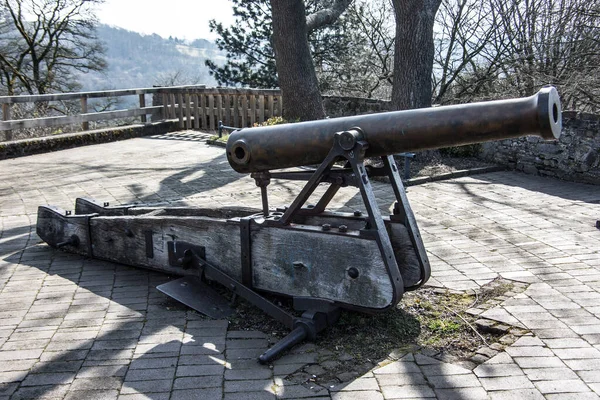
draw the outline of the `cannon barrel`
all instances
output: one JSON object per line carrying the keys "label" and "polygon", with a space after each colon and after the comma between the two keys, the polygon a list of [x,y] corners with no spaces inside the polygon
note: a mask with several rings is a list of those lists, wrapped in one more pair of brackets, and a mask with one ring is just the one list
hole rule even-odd
{"label": "cannon barrel", "polygon": [[381,113],[262,127],[246,128],[233,132],[227,141],[227,157],[233,169],[242,173],[255,172],[299,166],[317,164],[325,158],[332,147],[334,134],[354,128],[360,128],[368,145],[366,156],[371,157],[452,146],[463,145],[519,137],[527,135],[537,135],[547,140],[557,139],[560,135],[562,125],[560,100],[555,87],[544,87],[536,94],[529,97]]}

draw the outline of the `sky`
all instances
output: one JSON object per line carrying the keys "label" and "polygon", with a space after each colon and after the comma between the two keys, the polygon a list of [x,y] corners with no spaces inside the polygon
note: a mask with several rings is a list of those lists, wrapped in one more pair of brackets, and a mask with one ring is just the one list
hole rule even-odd
{"label": "sky", "polygon": [[170,36],[191,40],[200,38],[214,40],[217,36],[209,31],[208,21],[214,19],[229,27],[233,22],[231,3],[227,0],[108,0],[98,7],[96,14],[100,22],[145,34],[155,33],[165,38]]}

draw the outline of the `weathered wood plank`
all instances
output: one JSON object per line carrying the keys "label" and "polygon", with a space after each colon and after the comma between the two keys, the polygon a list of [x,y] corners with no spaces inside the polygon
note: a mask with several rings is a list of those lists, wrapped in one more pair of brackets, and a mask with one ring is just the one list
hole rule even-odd
{"label": "weathered wood plank", "polygon": [[[139,105],[140,109],[142,109],[146,107],[145,94],[139,94]],[[142,123],[146,123],[147,122],[147,118],[146,114],[144,114],[140,116],[140,120]]]}
{"label": "weathered wood plank", "polygon": [[[80,106],[81,110],[80,114],[87,114],[88,112],[88,106],[87,99],[86,97],[82,97],[80,100]],[[82,130],[89,130],[89,122],[85,121],[83,122],[82,123]]]}
{"label": "weathered wood plank", "polygon": [[199,108],[199,103],[198,105],[199,98],[197,93],[192,94],[193,107],[193,111],[194,121],[193,125],[195,130],[199,130],[200,128],[200,120],[199,122],[200,117]]}
{"label": "weathered wood plank", "polygon": [[207,120],[206,101],[206,97],[203,93],[200,96],[200,101],[201,121],[201,129],[203,129],[203,130],[207,129]]}
{"label": "weathered wood plank", "polygon": [[265,120],[265,96],[263,95],[259,95],[258,98],[258,119],[259,123],[263,123]]}
{"label": "weathered wood plank", "polygon": [[208,95],[208,110],[209,124],[208,128],[212,131],[216,130],[215,129],[216,123],[215,117],[216,119],[215,112],[215,103],[214,105],[215,100],[214,95]]}
{"label": "weathered wood plank", "polygon": [[225,94],[224,96],[223,94],[224,106],[224,110],[223,121],[224,125],[231,126],[232,126],[232,108],[231,104],[232,96],[229,94]]}
{"label": "weathered wood plank", "polygon": [[[212,218],[194,217],[168,217],[160,216],[150,217],[144,216],[126,217],[98,217],[91,220],[91,236],[94,243],[94,257],[105,259],[131,265],[143,266],[169,273],[184,275],[185,271],[179,267],[169,266],[168,249],[168,242],[175,240],[182,241],[205,247],[206,261],[215,266],[235,279],[241,279],[241,263],[239,233],[240,229],[238,224]],[[153,257],[147,257],[146,244],[146,231],[151,231]]]}
{"label": "weathered wood plank", "polygon": [[78,238],[79,242],[77,246],[68,246],[68,251],[87,256],[91,256],[90,252],[91,246],[88,233],[88,216],[67,216],[66,211],[57,207],[49,206],[38,206],[36,233],[43,240],[50,245],[56,247],[59,243],[67,241],[74,235]]}
{"label": "weathered wood plank", "polygon": [[256,122],[256,96],[252,94],[250,96],[250,103],[249,107],[250,115],[250,126],[254,126]]}
{"label": "weathered wood plank", "polygon": [[191,110],[191,97],[189,93],[186,93],[185,96],[186,116],[186,122],[185,124],[187,130],[192,129]]}
{"label": "weathered wood plank", "polygon": [[[314,226],[301,230],[253,226],[251,251],[253,274],[253,284],[255,288],[292,296],[307,296],[327,299],[351,305],[376,309],[386,308],[392,301],[393,288],[375,241],[360,237],[356,234],[340,235],[325,233]],[[204,247],[207,261],[235,279],[241,280],[240,226],[235,222],[206,217],[176,217],[164,215],[158,216],[95,217],[90,222],[92,240],[94,244],[94,256],[131,265],[144,266],[170,273],[185,274],[179,267],[169,266],[168,251],[168,241],[181,241]],[[146,231],[152,231],[152,257],[147,257]],[[348,267],[355,267],[360,274],[353,279],[348,273]]]}
{"label": "weathered wood plank", "polygon": [[185,126],[184,125],[184,110],[183,97],[183,93],[178,93],[176,94],[177,98],[177,111],[179,122],[179,126],[182,130]]}
{"label": "weathered wood plank", "polygon": [[275,116],[274,113],[274,96],[272,95],[268,95],[268,117],[266,118],[271,118]]}
{"label": "weathered wood plank", "polygon": [[[388,307],[393,299],[393,289],[379,250],[375,241],[348,235],[338,235],[320,232],[315,230],[302,231],[274,228],[252,230],[252,262],[255,288],[297,296],[305,296],[322,298],[362,307],[381,309]],[[347,272],[350,267],[356,268],[359,273],[357,278],[351,278]]]}
{"label": "weathered wood plank", "polygon": [[230,126],[237,127],[243,126],[241,125],[240,124],[240,110],[239,106],[240,96],[238,95],[233,95],[233,100],[232,98],[233,106],[233,114],[232,121]]}
{"label": "weathered wood plank", "polygon": [[169,94],[170,102],[169,100],[170,108],[170,115],[169,119],[175,119],[177,118],[176,109],[176,97],[175,93],[171,93]]}
{"label": "weathered wood plank", "polygon": [[216,119],[218,125],[218,121],[222,121],[223,119],[223,106],[222,104],[223,96],[219,94],[218,94],[213,97],[215,97],[216,107]]}
{"label": "weathered wood plank", "polygon": [[161,93],[163,106],[162,119],[166,120],[169,119],[169,98],[168,94],[164,93],[162,95]]}
{"label": "weathered wood plank", "polygon": [[248,108],[247,95],[243,94],[242,96],[241,94],[241,123],[240,127],[243,128],[247,127]]}

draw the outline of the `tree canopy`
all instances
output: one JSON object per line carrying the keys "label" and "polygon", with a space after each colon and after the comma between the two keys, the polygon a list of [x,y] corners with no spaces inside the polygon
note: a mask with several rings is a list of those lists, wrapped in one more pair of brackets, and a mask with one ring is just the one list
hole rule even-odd
{"label": "tree canopy", "polygon": [[[548,83],[557,86],[566,108],[592,112],[600,109],[600,0],[557,0],[553,1],[501,0],[355,0],[345,13],[325,29],[313,31],[308,35],[312,59],[321,92],[329,94],[392,99],[398,108],[407,108],[529,95]],[[230,28],[214,25],[221,47],[227,50],[228,62],[222,66],[212,65],[213,74],[222,84],[267,87],[278,87],[273,49],[272,5],[266,0],[234,0],[237,7],[238,22]],[[312,1],[305,1],[306,26],[308,30],[310,16],[318,11],[318,7],[330,8],[336,1],[330,0],[312,8]],[[318,46],[312,41],[320,35],[323,39]],[[329,51],[327,58],[322,56],[321,50]]]}
{"label": "tree canopy", "polygon": [[4,0],[0,5],[0,85],[7,94],[42,94],[53,92],[75,91],[79,88],[78,82],[73,78],[73,71],[89,72],[102,70],[106,65],[103,58],[104,48],[96,38],[95,31],[96,19],[93,12],[93,6],[104,0],[67,0],[45,1],[23,0]]}

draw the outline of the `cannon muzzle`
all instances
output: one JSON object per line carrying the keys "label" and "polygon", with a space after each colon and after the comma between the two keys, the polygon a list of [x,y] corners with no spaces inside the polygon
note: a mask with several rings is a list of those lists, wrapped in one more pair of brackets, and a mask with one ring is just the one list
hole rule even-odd
{"label": "cannon muzzle", "polygon": [[241,173],[255,172],[321,163],[332,147],[334,134],[359,127],[368,146],[366,157],[384,156],[410,151],[416,151],[492,141],[531,135],[536,135],[548,140],[558,139],[562,125],[560,100],[555,87],[544,87],[536,94],[530,97],[417,109],[329,119],[264,127],[246,128],[233,132],[227,141],[227,157],[232,168]]}

